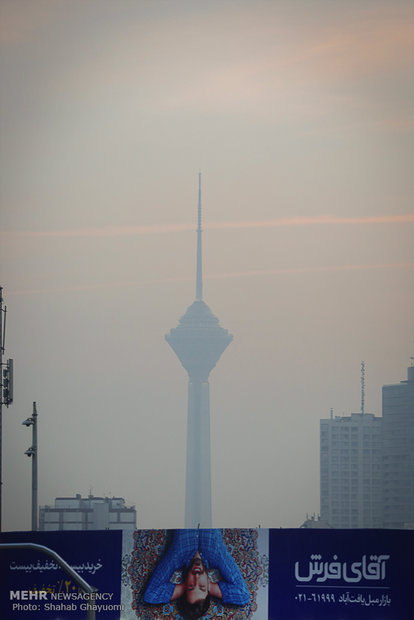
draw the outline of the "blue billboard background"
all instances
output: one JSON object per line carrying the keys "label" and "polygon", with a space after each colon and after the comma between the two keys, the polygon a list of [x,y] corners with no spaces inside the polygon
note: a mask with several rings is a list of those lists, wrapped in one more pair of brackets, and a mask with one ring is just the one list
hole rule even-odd
{"label": "blue billboard background", "polygon": [[269,530],[269,620],[412,620],[414,616],[414,535],[414,531],[370,530],[335,530],[302,529],[298,530]]}
{"label": "blue billboard background", "polygon": [[[122,536],[122,531],[99,531],[37,532],[21,532],[1,533],[0,543],[36,543],[50,548],[61,556],[88,584],[97,588],[99,592],[112,594],[110,604],[120,604]],[[46,590],[50,599],[50,594],[75,594],[79,592],[78,585],[48,555],[32,550],[0,549],[0,573],[1,577],[0,618],[18,620],[22,618],[38,618],[44,620],[66,619],[77,620],[85,619],[87,611],[81,611],[79,602],[75,602],[77,609],[68,611],[64,607],[58,610],[45,611],[43,604],[39,605],[39,610],[25,611],[17,608],[13,609],[12,604],[19,601],[10,600],[10,591],[22,590],[35,591]],[[97,617],[107,620],[118,620],[120,616],[119,611],[102,611]],[[52,604],[63,605],[71,604],[71,600],[54,600]],[[31,601],[20,601],[23,604]],[[34,605],[37,600],[31,600]]]}

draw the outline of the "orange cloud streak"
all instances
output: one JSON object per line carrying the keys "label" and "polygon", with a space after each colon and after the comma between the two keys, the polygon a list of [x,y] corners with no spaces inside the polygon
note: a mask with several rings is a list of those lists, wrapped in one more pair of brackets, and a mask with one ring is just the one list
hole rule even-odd
{"label": "orange cloud streak", "polygon": [[206,228],[212,229],[233,228],[265,228],[287,226],[299,226],[329,224],[387,224],[414,223],[414,214],[404,214],[402,215],[387,216],[355,217],[337,217],[328,215],[312,217],[300,217],[282,218],[275,220],[241,221],[239,222],[221,222],[209,224]]}
{"label": "orange cloud streak", "polygon": [[307,273],[314,273],[335,272],[344,271],[367,270],[396,269],[413,268],[414,262],[403,262],[401,263],[390,263],[343,265],[333,265],[317,267],[307,267],[291,268],[267,270],[250,270],[242,272],[235,272],[207,275],[204,277],[208,279],[236,278],[254,276],[283,275]]}
{"label": "orange cloud streak", "polygon": [[[321,216],[307,217],[300,216],[270,220],[256,220],[213,222],[206,224],[205,230],[213,230],[247,228],[263,228],[317,225],[344,225],[383,224],[401,224],[414,223],[414,213],[388,216],[370,216],[340,217],[325,215]],[[34,238],[39,237],[50,237],[54,238],[69,237],[86,237],[90,238],[136,236],[181,232],[195,229],[194,224],[181,224],[136,226],[92,228],[59,230],[43,231],[6,231],[0,232],[1,236],[13,236]]]}

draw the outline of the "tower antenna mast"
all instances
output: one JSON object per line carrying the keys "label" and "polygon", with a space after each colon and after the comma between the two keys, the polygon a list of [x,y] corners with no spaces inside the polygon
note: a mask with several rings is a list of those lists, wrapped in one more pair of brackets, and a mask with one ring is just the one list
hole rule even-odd
{"label": "tower antenna mast", "polygon": [[202,237],[201,221],[202,217],[201,196],[201,171],[198,174],[198,215],[197,238],[197,255],[196,278],[196,301],[202,301]]}

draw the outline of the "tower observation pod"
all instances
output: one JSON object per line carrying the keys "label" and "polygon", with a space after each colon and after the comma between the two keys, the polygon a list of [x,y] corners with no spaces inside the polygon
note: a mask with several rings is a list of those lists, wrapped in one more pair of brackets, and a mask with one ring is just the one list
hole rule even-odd
{"label": "tower observation pod", "polygon": [[196,298],[179,321],[178,326],[174,328],[164,337],[176,354],[189,377],[188,394],[185,514],[185,528],[212,528],[211,487],[210,430],[209,375],[233,337],[228,331],[220,326],[218,321],[202,298],[201,193],[201,174],[199,174],[198,211],[197,243]]}

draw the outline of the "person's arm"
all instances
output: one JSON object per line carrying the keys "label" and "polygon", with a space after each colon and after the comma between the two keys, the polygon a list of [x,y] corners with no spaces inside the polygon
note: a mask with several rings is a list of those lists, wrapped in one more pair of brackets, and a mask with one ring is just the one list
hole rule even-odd
{"label": "person's arm", "polygon": [[176,568],[172,568],[171,558],[166,554],[155,569],[148,584],[144,594],[144,601],[147,603],[157,604],[162,603],[167,603],[171,601],[173,596],[176,585],[170,582],[170,578]]}
{"label": "person's arm", "polygon": [[203,552],[207,557],[211,568],[218,568],[221,574],[222,578],[216,585],[218,589],[214,588],[217,594],[210,591],[211,595],[222,599],[222,603],[227,603],[239,605],[244,605],[248,603],[250,595],[239,568],[234,559],[224,544],[219,530],[205,530],[200,534],[201,540],[201,547]]}
{"label": "person's arm", "polygon": [[188,535],[186,530],[175,530],[172,542],[165,554],[160,560],[151,577],[144,594],[144,601],[151,604],[167,603],[181,595],[176,593],[181,589],[174,589],[179,585],[184,585],[171,583],[170,580],[173,573],[184,565],[188,556],[191,557],[192,545],[192,538]]}
{"label": "person's arm", "polygon": [[183,584],[179,584],[175,585],[172,597],[171,596],[171,601],[175,600],[175,599],[179,598],[185,593],[186,587],[185,583],[181,583]]}
{"label": "person's arm", "polygon": [[[223,603],[228,603],[238,605],[245,605],[248,603],[250,596],[249,592],[241,574],[236,564],[235,563],[238,573],[231,569],[231,573],[227,572],[226,577],[222,571],[223,580],[219,581],[217,584],[222,595],[222,599]],[[222,570],[220,567],[220,573]]]}
{"label": "person's arm", "polygon": [[220,599],[222,599],[222,593],[219,584],[217,583],[210,582],[209,587],[209,593],[210,595]]}

